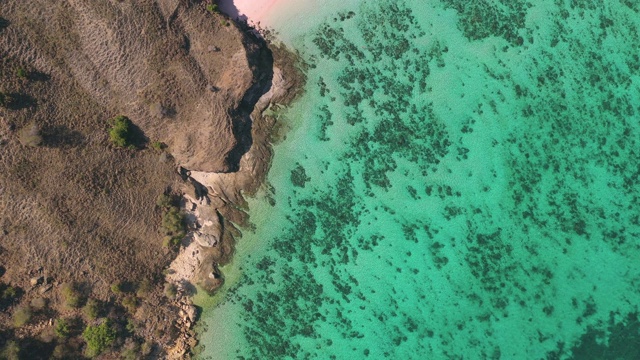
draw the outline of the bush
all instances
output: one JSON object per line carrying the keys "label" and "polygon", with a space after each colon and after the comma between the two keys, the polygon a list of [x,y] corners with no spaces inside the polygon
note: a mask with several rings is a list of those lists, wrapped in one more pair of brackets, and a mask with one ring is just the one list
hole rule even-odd
{"label": "bush", "polygon": [[120,147],[128,147],[133,145],[133,125],[130,119],[124,116],[118,116],[112,120],[113,124],[112,128],[109,131],[109,136],[111,141],[115,146]]}
{"label": "bush", "polygon": [[56,336],[62,339],[65,339],[69,337],[71,332],[71,326],[70,322],[66,319],[62,318],[57,320],[54,329]]}
{"label": "bush", "polygon": [[87,344],[87,354],[91,357],[97,356],[113,344],[116,338],[116,332],[111,325],[111,322],[107,319],[99,325],[91,326],[87,326],[82,335]]}
{"label": "bush", "polygon": [[124,292],[123,291],[121,282],[117,281],[113,283],[112,283],[110,287],[111,291],[116,295],[120,295]]}
{"label": "bush", "polygon": [[14,311],[13,316],[13,323],[15,327],[20,327],[26,324],[31,320],[32,314],[31,308],[27,306],[23,307],[19,307]]}
{"label": "bush", "polygon": [[81,297],[74,284],[70,283],[66,283],[62,285],[61,290],[66,306],[72,308],[76,308],[80,305]]}
{"label": "bush", "polygon": [[175,201],[174,200],[170,195],[165,194],[161,194],[157,199],[157,203],[156,201],[157,206],[163,209],[167,209],[174,206]]}
{"label": "bush", "polygon": [[211,13],[220,13],[220,12],[219,8],[217,4],[208,4],[206,7],[207,11],[209,11]]}
{"label": "bush", "polygon": [[131,295],[127,295],[121,302],[124,307],[131,313],[135,312],[139,304],[138,300],[135,296]]}
{"label": "bush", "polygon": [[0,284],[0,288],[4,287],[3,288],[1,292],[1,296],[0,296],[3,301],[10,301],[14,300],[17,296],[18,294],[18,290],[12,286],[8,285]]}
{"label": "bush", "polygon": [[10,360],[19,360],[20,358],[20,350],[19,345],[13,340],[9,340],[11,341],[8,341],[0,354],[0,358]]}
{"label": "bush", "polygon": [[45,298],[40,297],[38,298],[34,298],[30,303],[31,307],[35,310],[41,310],[45,308],[47,304],[47,302]]}
{"label": "bush", "polygon": [[143,279],[139,284],[137,288],[136,295],[139,297],[144,298],[148,296],[153,290],[153,284],[147,279]]}
{"label": "bush", "polygon": [[175,285],[171,283],[166,283],[165,285],[164,292],[167,297],[171,299],[173,299],[176,297],[177,293],[177,289]]}
{"label": "bush", "polygon": [[100,311],[100,307],[98,301],[94,299],[89,299],[83,308],[83,312],[88,319],[91,320],[95,320],[98,316]]}
{"label": "bush", "polygon": [[153,344],[150,342],[147,342],[143,343],[140,349],[140,353],[144,356],[146,356],[150,355],[153,349]]}
{"label": "bush", "polygon": [[34,147],[39,146],[43,142],[43,138],[40,134],[40,129],[37,124],[32,122],[20,130],[19,135],[19,140],[22,145]]}
{"label": "bush", "polygon": [[28,73],[25,68],[20,67],[22,68],[18,68],[16,72],[17,77],[18,77],[22,79],[26,79],[28,77]]}
{"label": "bush", "polygon": [[70,347],[66,344],[58,344],[54,349],[52,356],[53,358],[58,359],[62,359],[69,358],[69,353],[72,351]]}
{"label": "bush", "polygon": [[162,143],[164,142],[157,141],[155,141],[151,143],[151,147],[155,150],[160,151],[164,150],[166,148],[166,144]]}
{"label": "bush", "polygon": [[163,214],[162,223],[162,227],[167,235],[178,236],[184,236],[185,230],[185,220],[184,216],[179,209],[175,207],[171,207]]}

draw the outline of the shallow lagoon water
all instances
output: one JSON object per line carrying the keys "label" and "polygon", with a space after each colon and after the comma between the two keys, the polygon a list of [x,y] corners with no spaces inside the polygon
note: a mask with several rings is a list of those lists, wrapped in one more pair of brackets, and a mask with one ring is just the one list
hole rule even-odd
{"label": "shallow lagoon water", "polygon": [[224,290],[213,299],[197,299],[205,308],[201,330],[202,358],[428,358],[437,359],[640,358],[640,324],[636,316],[640,296],[638,154],[640,95],[638,84],[640,9],[634,2],[540,1],[534,4],[518,1],[354,1],[333,12],[328,1],[314,25],[306,23],[304,31],[290,29],[291,21],[275,29],[309,63],[307,93],[279,118],[289,130],[277,146],[265,189],[249,204],[255,231],[244,230],[234,262],[223,269],[227,281]]}

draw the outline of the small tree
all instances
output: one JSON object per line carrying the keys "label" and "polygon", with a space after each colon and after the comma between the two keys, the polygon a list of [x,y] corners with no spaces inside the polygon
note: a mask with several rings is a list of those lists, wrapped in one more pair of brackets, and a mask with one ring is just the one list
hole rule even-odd
{"label": "small tree", "polygon": [[130,119],[126,117],[121,115],[113,119],[113,125],[109,132],[109,136],[111,141],[115,146],[120,147],[126,147],[132,145],[133,140],[132,129],[133,124]]}
{"label": "small tree", "polygon": [[113,344],[116,338],[116,332],[113,328],[110,321],[107,319],[98,325],[92,326],[87,326],[82,335],[87,344],[87,355],[93,357],[100,354]]}

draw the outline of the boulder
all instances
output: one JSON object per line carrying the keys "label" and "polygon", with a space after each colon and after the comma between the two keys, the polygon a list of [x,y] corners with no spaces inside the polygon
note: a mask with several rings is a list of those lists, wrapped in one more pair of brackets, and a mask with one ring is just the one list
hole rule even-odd
{"label": "boulder", "polygon": [[194,322],[195,322],[197,313],[196,307],[192,305],[188,305],[186,306],[185,307],[185,313],[189,321]]}

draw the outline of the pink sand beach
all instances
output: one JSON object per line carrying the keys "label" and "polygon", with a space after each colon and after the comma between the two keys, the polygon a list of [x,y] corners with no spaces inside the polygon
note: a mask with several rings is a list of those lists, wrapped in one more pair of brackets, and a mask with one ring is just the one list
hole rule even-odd
{"label": "pink sand beach", "polygon": [[287,2],[287,0],[221,0],[219,3],[220,9],[225,13],[232,17],[237,17],[256,24],[263,24],[278,6],[280,3]]}

